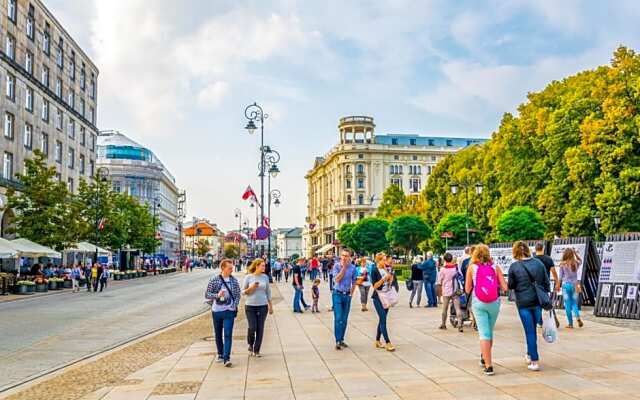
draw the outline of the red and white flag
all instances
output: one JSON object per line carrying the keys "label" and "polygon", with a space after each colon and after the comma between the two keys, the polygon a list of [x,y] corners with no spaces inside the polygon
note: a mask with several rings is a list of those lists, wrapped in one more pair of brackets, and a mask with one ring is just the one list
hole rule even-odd
{"label": "red and white flag", "polygon": [[268,217],[264,217],[263,220],[263,226],[268,227],[266,228],[270,228],[270,221]]}
{"label": "red and white flag", "polygon": [[105,225],[106,219],[107,218],[101,218],[99,221],[98,228],[99,230],[103,230]]}
{"label": "red and white flag", "polygon": [[256,196],[255,192],[253,190],[250,185],[249,185],[242,196],[243,201],[244,200],[251,199],[257,199]]}

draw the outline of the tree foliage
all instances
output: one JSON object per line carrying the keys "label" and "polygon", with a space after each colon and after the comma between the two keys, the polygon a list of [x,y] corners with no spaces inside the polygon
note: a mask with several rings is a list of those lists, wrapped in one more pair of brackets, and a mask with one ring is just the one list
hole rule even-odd
{"label": "tree foliage", "polygon": [[[498,129],[487,143],[465,149],[446,158],[435,167],[425,189],[427,222],[435,226],[449,211],[464,212],[467,197],[462,189],[454,196],[448,189],[451,182],[471,184],[468,193],[470,212],[479,229],[488,233],[490,240],[498,240],[497,223],[503,213],[518,206],[529,206],[540,212],[546,237],[594,235],[593,215],[600,214],[601,228],[605,234],[640,230],[640,116],[640,56],[630,49],[620,46],[614,53],[611,64],[582,72],[559,81],[552,82],[541,92],[528,94],[528,100],[519,106],[517,116],[505,112]],[[485,191],[479,196],[472,190],[475,183],[482,183]]]}
{"label": "tree foliage", "polygon": [[394,218],[389,227],[386,233],[386,237],[391,246],[403,249],[408,253],[412,252],[417,248],[418,244],[429,238],[431,236],[432,230],[421,217],[414,215],[406,215]]}
{"label": "tree foliage", "polygon": [[510,242],[518,240],[534,240],[543,238],[546,228],[539,213],[529,206],[519,206],[505,212],[498,220],[496,228],[497,239],[502,242]]}
{"label": "tree foliage", "polygon": [[392,184],[384,191],[382,199],[377,211],[377,217],[390,220],[395,216],[400,215],[403,211],[405,206],[406,200],[405,194],[398,185]]}
{"label": "tree foliage", "polygon": [[225,258],[235,258],[239,257],[240,253],[239,252],[239,248],[236,244],[232,243],[225,243],[223,252]]}
{"label": "tree foliage", "polygon": [[[467,216],[463,213],[451,213],[444,216],[437,225],[429,242],[430,249],[440,253],[444,251],[447,246],[463,246],[467,244]],[[470,243],[476,243],[482,241],[482,233],[478,231],[469,233],[469,239]],[[473,217],[469,216],[469,230],[477,230]],[[440,237],[446,232],[452,233],[453,237],[446,240]]]}
{"label": "tree foliage", "polygon": [[209,250],[209,246],[208,242],[204,239],[200,239],[200,240],[196,242],[196,254],[201,257],[203,257],[207,254]]}
{"label": "tree foliage", "polygon": [[357,251],[368,253],[373,253],[386,250],[390,247],[386,237],[386,233],[389,227],[389,223],[384,219],[372,217],[368,217],[358,221],[351,233],[352,239],[355,245],[356,252]]}
{"label": "tree foliage", "polygon": [[346,223],[341,225],[336,235],[337,238],[341,245],[356,251],[358,251],[357,244],[353,239],[353,229],[355,228],[355,224],[351,223]]}

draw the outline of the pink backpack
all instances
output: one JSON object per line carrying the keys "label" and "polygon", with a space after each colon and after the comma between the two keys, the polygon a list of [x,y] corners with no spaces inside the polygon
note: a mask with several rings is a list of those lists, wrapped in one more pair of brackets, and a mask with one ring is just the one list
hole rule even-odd
{"label": "pink backpack", "polygon": [[477,265],[476,276],[474,288],[475,297],[482,302],[489,303],[496,301],[498,298],[498,280],[496,272],[492,265],[488,263],[486,264]]}

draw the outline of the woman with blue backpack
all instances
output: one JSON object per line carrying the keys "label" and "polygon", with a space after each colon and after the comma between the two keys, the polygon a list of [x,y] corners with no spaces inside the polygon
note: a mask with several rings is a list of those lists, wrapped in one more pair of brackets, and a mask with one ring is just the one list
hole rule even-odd
{"label": "woman with blue backpack", "polygon": [[458,331],[462,333],[463,329],[461,303],[460,303],[464,288],[462,286],[461,282],[462,280],[458,269],[457,264],[453,263],[453,255],[447,252],[444,256],[444,265],[439,271],[436,284],[441,288],[441,292],[443,305],[442,316],[442,322],[439,328],[443,330],[446,329],[446,321],[448,317],[449,307],[450,302],[453,302],[456,314]]}
{"label": "woman with blue backpack", "polygon": [[473,251],[465,282],[465,293],[472,295],[472,307],[479,334],[481,355],[480,364],[485,375],[494,375],[492,359],[493,334],[500,308],[499,289],[508,290],[501,268],[493,263],[488,245],[480,244]]}

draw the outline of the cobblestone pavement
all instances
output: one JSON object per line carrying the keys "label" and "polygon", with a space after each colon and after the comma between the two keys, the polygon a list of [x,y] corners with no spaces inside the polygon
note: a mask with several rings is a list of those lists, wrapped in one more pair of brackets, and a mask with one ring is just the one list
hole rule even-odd
{"label": "cobblestone pavement", "polygon": [[120,343],[143,333],[148,332],[205,309],[202,296],[212,270],[196,270],[192,273],[150,277],[130,281],[125,285],[113,285],[101,293],[69,293],[10,302],[0,303],[0,388],[4,387],[58,366]]}
{"label": "cobblestone pavement", "polygon": [[441,309],[408,308],[406,290],[401,290],[401,302],[389,314],[390,335],[397,349],[393,354],[373,347],[377,318],[374,311],[362,312],[354,300],[346,339],[351,348],[336,352],[332,333],[333,317],[326,309],[329,297],[326,287],[322,288],[321,302],[324,306],[320,314],[293,314],[290,309],[291,285],[277,284],[284,300],[275,306],[275,314],[267,319],[263,358],[248,358],[244,339],[246,324],[236,325],[232,358],[234,368],[226,368],[213,362],[216,347],[211,341],[200,341],[128,376],[123,385],[106,388],[87,395],[84,400],[126,400],[301,399],[536,399],[640,399],[640,331],[597,322],[589,318],[582,329],[560,329],[558,342],[553,345],[539,342],[543,371],[535,373],[527,370],[523,355],[525,346],[521,327],[514,305],[504,302],[496,329],[494,356],[495,376],[484,376],[478,365],[478,334],[469,328],[462,334],[451,328],[445,331],[438,330]]}

